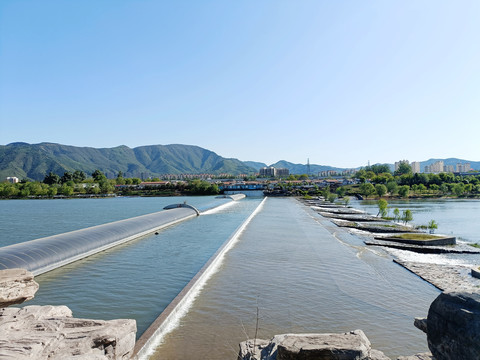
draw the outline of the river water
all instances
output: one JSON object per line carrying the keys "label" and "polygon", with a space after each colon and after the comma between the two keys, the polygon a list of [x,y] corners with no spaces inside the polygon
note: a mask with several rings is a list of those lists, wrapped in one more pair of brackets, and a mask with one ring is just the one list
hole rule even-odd
{"label": "river water", "polygon": [[254,336],[256,331],[256,312],[258,307],[259,315],[258,338],[269,339],[276,334],[289,333],[345,332],[362,328],[375,347],[390,356],[404,355],[428,351],[425,335],[413,326],[414,316],[425,316],[431,302],[439,294],[438,290],[394,263],[390,257],[367,250],[359,238],[336,226],[293,198],[268,198],[263,208],[241,235],[237,245],[226,255],[223,266],[210,280],[178,327],[166,337],[152,358],[156,360],[201,358],[206,359],[234,359],[238,351],[238,343]]}
{"label": "river water", "polygon": [[[390,200],[388,208],[390,216],[393,216],[393,209],[398,208],[401,214],[403,210],[410,209],[413,215],[412,225],[427,225],[430,220],[435,220],[438,224],[438,228],[434,233],[449,235],[457,237],[457,243],[480,243],[480,224],[477,219],[480,214],[480,200],[474,199],[413,199],[411,200]],[[390,249],[389,252],[400,260],[455,265],[462,265],[468,267],[478,266],[480,263],[480,255],[462,254],[420,254],[407,251]],[[355,200],[350,204],[354,207],[376,215],[378,211],[377,202],[372,200],[360,201]]]}
{"label": "river water", "polygon": [[[145,330],[224,242],[256,207],[261,199],[232,202],[220,209],[161,230],[159,235],[151,235],[113,248],[36,277],[40,287],[35,297],[27,305],[66,305],[72,310],[75,317],[104,319],[133,318],[137,320],[138,336]],[[1,217],[0,224],[2,243],[7,244],[17,241],[24,241],[148,213],[159,211],[166,205],[185,201],[201,209],[225,201],[212,197],[192,197],[188,198],[123,198],[99,199],[0,201]]]}
{"label": "river water", "polygon": [[[343,332],[359,328],[365,331],[374,346],[392,357],[428,350],[424,334],[413,327],[413,317],[426,315],[430,303],[440,293],[435,288],[394,263],[387,253],[365,247],[362,239],[336,226],[296,200],[269,198],[241,235],[237,244],[226,256],[221,268],[208,282],[181,323],[165,340],[154,355],[154,359],[185,359],[194,358],[227,359],[236,357],[239,342],[254,336],[257,306],[259,310],[258,336],[265,339],[286,332]],[[137,319],[138,335],[142,333],[205,263],[259,205],[262,199],[247,198],[201,216],[164,229],[158,235],[148,236],[111,249],[37,277],[40,287],[35,299],[26,304],[68,305],[73,311],[74,316],[99,319],[132,318]],[[182,198],[138,198],[0,201],[0,242],[2,246],[161,210],[166,204],[184,202],[206,209],[217,200],[212,197],[186,197]],[[414,221],[427,222],[433,217],[439,224],[439,232],[453,232],[466,241],[477,242],[478,237],[471,219],[480,202],[469,202],[465,214],[471,216],[453,221],[456,227],[447,227],[448,208],[452,217],[466,205],[462,201],[422,205],[410,202],[406,206],[414,211]],[[375,204],[353,203],[371,212],[375,212]]]}

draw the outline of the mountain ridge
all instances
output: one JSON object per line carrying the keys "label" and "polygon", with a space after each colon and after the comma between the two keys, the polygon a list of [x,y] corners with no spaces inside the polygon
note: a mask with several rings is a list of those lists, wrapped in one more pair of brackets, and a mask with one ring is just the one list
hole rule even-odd
{"label": "mountain ridge", "polygon": [[[174,144],[164,145],[148,145],[131,148],[125,145],[107,148],[82,147],[46,142],[35,144],[30,144],[23,142],[15,142],[5,145],[0,145],[0,179],[4,180],[7,176],[15,176],[22,179],[42,180],[50,171],[60,175],[67,171],[79,170],[89,174],[98,169],[105,173],[107,177],[114,178],[120,170],[126,177],[137,177],[144,178],[159,176],[166,174],[199,174],[203,173],[214,174],[228,173],[234,175],[245,174],[250,175],[258,172],[261,167],[272,166],[278,168],[287,168],[291,174],[318,174],[319,172],[331,170],[340,172],[347,169],[333,166],[312,164],[297,164],[282,160],[270,165],[261,162],[251,161],[243,161],[233,158],[224,158],[214,152],[195,145]],[[444,161],[445,165],[469,162],[474,170],[480,170],[480,162],[454,158],[440,159],[432,158],[421,162],[421,172],[426,165],[430,165],[436,161]],[[386,163],[393,169],[394,165]]]}
{"label": "mountain ridge", "polygon": [[17,142],[0,146],[0,178],[4,179],[8,176],[37,180],[41,180],[51,171],[60,175],[67,171],[79,170],[89,174],[98,169],[105,173],[109,178],[115,177],[120,170],[125,176],[145,178],[167,174],[175,174],[190,173],[194,174],[207,173],[218,174],[222,173],[241,174],[254,174],[255,170],[237,159],[224,158],[211,151],[197,146],[177,144],[165,145],[151,145],[132,148],[122,145],[111,148],[78,147],[47,142],[32,144]]}

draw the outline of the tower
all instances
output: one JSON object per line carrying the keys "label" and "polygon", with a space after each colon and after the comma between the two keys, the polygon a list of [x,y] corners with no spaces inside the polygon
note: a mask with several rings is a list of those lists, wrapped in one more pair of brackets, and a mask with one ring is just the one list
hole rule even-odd
{"label": "tower", "polygon": [[309,158],[307,158],[307,175],[310,175],[311,173]]}

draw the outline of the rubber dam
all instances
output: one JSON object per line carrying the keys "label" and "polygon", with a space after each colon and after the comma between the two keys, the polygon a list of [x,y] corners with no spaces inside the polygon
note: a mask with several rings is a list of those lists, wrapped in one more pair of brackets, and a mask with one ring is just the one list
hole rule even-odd
{"label": "rubber dam", "polygon": [[163,228],[199,215],[205,212],[223,205],[229,202],[242,199],[245,195],[233,195],[218,197],[218,202],[210,207],[199,210],[187,204],[173,204],[165,207],[163,211],[109,223],[29,241],[0,248],[0,269],[17,268],[23,268],[29,270],[35,275],[39,275],[113,247],[155,232]]}

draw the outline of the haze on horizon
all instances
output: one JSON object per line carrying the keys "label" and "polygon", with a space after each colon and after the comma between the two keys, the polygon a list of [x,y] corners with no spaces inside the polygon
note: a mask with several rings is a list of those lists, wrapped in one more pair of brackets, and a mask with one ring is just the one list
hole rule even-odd
{"label": "haze on horizon", "polygon": [[48,2],[3,0],[0,4],[0,145],[21,141],[30,143],[51,142],[77,146],[105,147],[179,143],[200,146],[223,156],[272,164],[280,160],[298,163],[322,164],[348,168],[372,163],[390,163],[402,159],[413,161],[452,157],[480,161],[478,138],[480,131],[480,21],[480,2],[476,1],[345,1],[308,0],[297,2],[287,0],[180,2],[146,0],[142,1],[107,0],[99,2],[73,2],[54,0]]}

